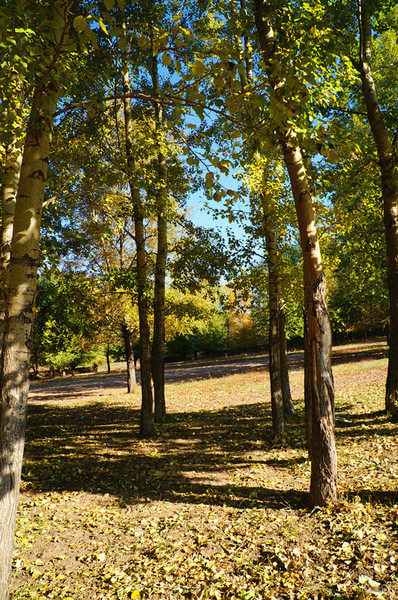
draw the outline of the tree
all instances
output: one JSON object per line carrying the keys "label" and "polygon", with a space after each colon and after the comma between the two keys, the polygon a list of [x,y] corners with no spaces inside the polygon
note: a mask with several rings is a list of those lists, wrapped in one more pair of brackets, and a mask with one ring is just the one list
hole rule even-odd
{"label": "tree", "polygon": [[317,235],[312,195],[307,176],[302,152],[297,134],[288,117],[296,112],[296,108],[292,104],[292,96],[285,93],[283,89],[285,78],[284,67],[273,26],[272,19],[274,11],[271,4],[262,0],[255,0],[254,7],[255,22],[269,85],[271,98],[281,107],[280,117],[276,119],[279,133],[278,139],[290,180],[297,214],[304,265],[304,299],[306,348],[305,359],[308,369],[310,398],[306,398],[307,410],[311,415],[311,471],[310,504],[315,505],[323,505],[336,499],[336,476],[337,466],[334,433],[334,388],[331,367],[331,331],[326,299],[326,282]]}
{"label": "tree", "polygon": [[398,412],[398,266],[396,258],[398,254],[398,196],[396,158],[394,143],[391,139],[384,121],[378,98],[372,71],[372,38],[371,9],[366,1],[358,0],[358,17],[360,46],[357,67],[361,78],[362,90],[367,112],[368,119],[376,147],[379,161],[384,212],[384,221],[387,255],[387,274],[389,294],[390,315],[389,338],[389,358],[386,388],[385,406],[387,411],[397,417]]}
{"label": "tree", "polygon": [[8,283],[6,318],[3,346],[3,360],[1,376],[0,453],[0,600],[7,600],[11,565],[15,520],[23,454],[26,405],[29,381],[30,344],[38,260],[40,225],[44,188],[47,176],[48,160],[54,115],[64,75],[60,55],[69,42],[68,31],[75,14],[76,2],[65,0],[57,0],[52,4],[51,25],[47,31],[47,49],[43,56],[41,70],[37,75],[35,89],[31,105],[30,117],[27,128],[13,224]]}

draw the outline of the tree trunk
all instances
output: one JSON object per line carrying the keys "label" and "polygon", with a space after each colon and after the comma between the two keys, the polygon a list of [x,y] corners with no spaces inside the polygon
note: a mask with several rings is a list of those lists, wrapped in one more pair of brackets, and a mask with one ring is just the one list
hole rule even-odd
{"label": "tree trunk", "polygon": [[135,361],[132,340],[132,334],[128,327],[126,323],[122,323],[122,334],[124,343],[125,351],[125,356],[127,368],[127,389],[129,394],[134,392],[137,386],[136,377]]}
{"label": "tree trunk", "polygon": [[307,358],[311,409],[311,469],[310,502],[311,506],[324,505],[337,498],[337,463],[334,433],[334,386],[331,365],[331,332],[329,316],[326,301],[326,283],[317,236],[312,198],[306,177],[304,165],[299,147],[285,139],[281,145],[292,188],[296,206],[304,264],[304,308],[306,315],[306,327],[308,350]]}
{"label": "tree trunk", "polygon": [[285,418],[290,419],[293,415],[294,411],[292,401],[289,376],[287,353],[287,346],[284,308],[282,303],[280,303],[279,312],[279,335],[280,357],[281,373],[282,391],[284,412]]}
{"label": "tree trunk", "polygon": [[107,373],[110,374],[111,372],[110,354],[110,350],[109,343],[107,344],[106,355],[107,369]]}
{"label": "tree trunk", "polygon": [[[157,250],[155,270],[154,295],[153,305],[154,311],[153,339],[152,344],[152,374],[154,386],[155,422],[161,422],[166,414],[165,391],[164,358],[165,336],[165,294],[167,247],[167,167],[164,153],[159,149],[157,158],[158,186],[156,198],[157,228]],[[152,57],[152,77],[154,96],[160,99],[160,90],[158,73],[157,56]],[[158,101],[154,105],[157,133],[161,132],[163,121],[162,107]]]}
{"label": "tree trunk", "polygon": [[[336,499],[337,462],[333,427],[334,389],[331,367],[331,333],[329,317],[326,301],[326,283],[317,235],[312,197],[307,178],[301,150],[289,123],[283,121],[283,116],[279,128],[279,142],[289,176],[296,208],[304,266],[304,304],[308,350],[308,374],[310,385],[311,427],[312,425],[310,505],[324,505]],[[271,92],[289,107],[289,98],[281,96],[282,67],[275,57],[275,47],[276,41],[270,17],[271,13],[269,4],[264,0],[254,0],[255,21]]]}
{"label": "tree trunk", "polygon": [[8,287],[8,272],[10,263],[11,251],[11,247],[16,201],[22,161],[22,157],[23,149],[16,146],[16,140],[13,140],[6,149],[4,170],[2,178],[2,209],[0,253],[0,365],[3,346],[3,340],[6,322],[7,291]]}
{"label": "tree trunk", "polygon": [[371,68],[371,19],[364,2],[359,0],[360,55],[359,70],[361,78],[362,90],[366,105],[368,119],[376,146],[380,167],[386,244],[387,252],[387,273],[390,311],[389,338],[389,357],[386,387],[385,405],[386,411],[396,417],[398,416],[398,260],[398,209],[397,186],[396,157],[394,145],[391,141],[381,113]]}
{"label": "tree trunk", "polygon": [[51,19],[53,38],[49,40],[50,55],[43,58],[44,67],[50,64],[46,77],[39,80],[33,96],[30,119],[27,128],[14,217],[10,215],[8,221],[13,230],[9,263],[6,318],[5,322],[1,371],[0,446],[0,600],[7,600],[10,580],[14,532],[22,465],[26,416],[26,407],[29,384],[29,369],[34,300],[36,291],[36,278],[39,259],[39,241],[42,206],[47,175],[53,122],[59,91],[58,83],[60,76],[56,71],[59,52],[65,42],[66,31],[69,24],[71,3],[59,0],[54,3]]}
{"label": "tree trunk", "polygon": [[123,102],[124,106],[126,157],[131,196],[133,204],[133,212],[137,258],[137,298],[139,317],[140,345],[141,382],[142,398],[140,424],[140,436],[145,437],[152,436],[155,430],[154,421],[151,370],[150,343],[150,331],[148,319],[148,285],[144,227],[144,209],[135,180],[136,172],[136,166],[133,153],[133,122],[131,106],[131,88],[127,61],[123,61],[123,89],[124,93]]}
{"label": "tree trunk", "polygon": [[273,222],[273,216],[270,212],[265,195],[263,192],[260,197],[262,207],[267,258],[268,274],[269,308],[269,366],[271,390],[271,398],[273,429],[273,437],[277,437],[284,432],[285,428],[282,384],[281,369],[279,313],[280,309],[280,283],[278,271],[277,248],[277,244]]}

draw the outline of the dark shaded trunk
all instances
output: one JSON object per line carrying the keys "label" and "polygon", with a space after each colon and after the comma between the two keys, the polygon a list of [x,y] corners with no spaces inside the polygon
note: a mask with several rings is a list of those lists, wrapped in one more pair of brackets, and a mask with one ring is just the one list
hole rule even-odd
{"label": "dark shaded trunk", "polygon": [[106,355],[107,369],[107,373],[110,374],[111,372],[110,354],[110,349],[109,344],[107,344]]}
{"label": "dark shaded trunk", "polygon": [[282,389],[283,405],[285,418],[291,418],[294,412],[291,393],[290,384],[288,365],[286,332],[285,319],[285,313],[283,304],[280,301],[279,314],[279,335],[280,357],[280,365]]}
{"label": "dark shaded trunk", "polygon": [[[306,322],[308,372],[311,413],[311,470],[310,505],[324,505],[337,498],[337,462],[333,427],[334,397],[334,389],[331,365],[331,332],[329,316],[326,301],[326,283],[316,229],[312,195],[308,183],[302,154],[296,138],[288,123],[282,121],[279,129],[285,132],[278,137],[291,185],[297,213],[304,267],[304,306]],[[270,18],[271,12],[269,4],[263,0],[254,0],[256,26],[271,91],[285,105],[289,113],[289,97],[281,96],[281,82],[283,78],[283,67],[276,58],[275,51],[276,40]]]}
{"label": "dark shaded trunk", "polygon": [[137,386],[136,376],[135,361],[134,353],[133,348],[133,335],[126,323],[122,323],[122,334],[124,343],[126,364],[127,368],[127,390],[129,394],[134,392]]}
{"label": "dark shaded trunk", "polygon": [[387,275],[389,295],[390,318],[389,329],[389,359],[386,386],[385,405],[386,411],[396,418],[398,417],[398,260],[398,209],[397,186],[396,157],[395,149],[384,122],[378,99],[371,68],[371,19],[365,3],[359,0],[358,7],[360,38],[360,61],[358,66],[361,78],[362,90],[366,105],[368,119],[377,150],[380,170],[384,217],[384,222],[387,256]]}
{"label": "dark shaded trunk", "polygon": [[280,282],[278,270],[277,244],[273,222],[273,216],[267,205],[267,201],[265,194],[261,194],[261,203],[262,207],[268,271],[269,313],[269,364],[273,429],[273,436],[276,437],[283,433],[285,429],[283,396],[282,387],[280,341],[280,322],[279,318],[280,306]]}
{"label": "dark shaded trunk", "polygon": [[154,421],[151,373],[150,340],[150,331],[148,317],[148,290],[147,267],[144,228],[144,209],[135,179],[136,175],[136,166],[133,151],[133,122],[131,104],[131,90],[127,60],[124,60],[123,69],[123,87],[124,95],[123,99],[125,126],[125,147],[131,197],[133,205],[133,214],[136,246],[137,300],[139,316],[141,381],[142,398],[140,424],[140,436],[149,437],[153,435],[155,430]]}
{"label": "dark shaded trunk", "polygon": [[[153,339],[152,344],[152,375],[154,387],[155,421],[160,423],[166,415],[165,388],[164,361],[165,337],[165,301],[167,246],[167,164],[163,153],[159,148],[156,164],[158,179],[156,199],[157,227],[157,250],[155,270],[154,293],[153,307],[154,311]],[[152,79],[154,96],[160,99],[160,90],[158,73],[157,56],[152,58]],[[154,102],[157,134],[161,133],[163,122],[163,116],[160,102]]]}

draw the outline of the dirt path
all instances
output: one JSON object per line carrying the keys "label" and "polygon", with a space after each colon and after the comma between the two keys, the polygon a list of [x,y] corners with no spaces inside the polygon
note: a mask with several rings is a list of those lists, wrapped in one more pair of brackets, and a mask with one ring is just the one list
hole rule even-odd
{"label": "dirt path", "polygon": [[[126,376],[123,370],[119,369],[110,373],[94,373],[43,380],[38,382],[32,382],[30,396],[36,400],[45,399],[49,397],[65,397],[76,398],[80,396],[103,395],[126,389]],[[262,355],[255,355],[246,357],[238,356],[202,361],[166,364],[166,383],[172,383],[217,378],[234,374],[260,371],[268,367],[268,356]],[[380,358],[386,355],[387,347],[384,341],[371,342],[373,343],[347,345],[335,347],[333,353],[333,363],[337,364],[361,360]],[[288,360],[291,370],[301,369],[303,365],[303,350],[289,352]]]}

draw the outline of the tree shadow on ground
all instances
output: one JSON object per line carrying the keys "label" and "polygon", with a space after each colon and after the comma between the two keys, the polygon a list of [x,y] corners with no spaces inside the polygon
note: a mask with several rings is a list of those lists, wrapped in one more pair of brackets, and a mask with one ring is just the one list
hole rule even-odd
{"label": "tree shadow on ground", "polygon": [[[83,491],[96,494],[109,494],[128,504],[156,500],[241,507],[304,508],[307,504],[307,494],[295,479],[297,468],[307,462],[303,454],[305,447],[302,411],[297,410],[294,419],[288,424],[286,437],[276,442],[272,440],[271,417],[269,404],[260,403],[226,407],[219,410],[175,413],[170,415],[154,439],[147,441],[138,438],[139,409],[115,403],[98,401],[74,406],[66,402],[62,405],[40,402],[29,407],[26,450],[23,476],[26,488],[36,492],[55,491]],[[391,435],[386,416],[380,411],[367,414],[351,414],[349,405],[339,406],[336,436],[341,442],[349,444],[352,437]],[[246,474],[254,467],[265,469],[268,476],[259,486],[259,479],[238,478],[239,473]],[[389,492],[372,492],[375,501],[390,502]],[[289,456],[271,455],[271,451],[278,448],[298,450]],[[365,499],[369,497],[368,490],[354,492]]]}
{"label": "tree shadow on ground", "polygon": [[[162,429],[154,439],[147,441],[138,439],[139,411],[128,407],[95,402],[78,407],[37,404],[29,408],[24,470],[23,478],[26,488],[36,492],[51,491],[82,491],[117,496],[123,504],[149,500],[169,500],[175,502],[216,504],[238,507],[306,507],[307,495],[303,490],[270,489],[264,481],[264,486],[235,483],[233,475],[256,464],[266,465],[275,477],[269,480],[279,482],[278,472],[294,470],[295,462],[302,462],[302,457],[288,461],[266,461],[258,452],[272,448],[271,429],[264,424],[270,421],[269,408],[262,403],[225,408],[217,411],[204,411],[169,415]],[[290,425],[292,445],[303,448],[303,430],[298,418]]]}

